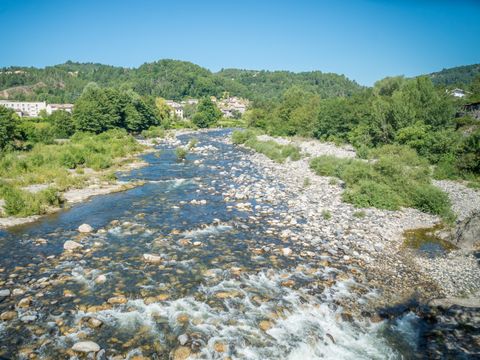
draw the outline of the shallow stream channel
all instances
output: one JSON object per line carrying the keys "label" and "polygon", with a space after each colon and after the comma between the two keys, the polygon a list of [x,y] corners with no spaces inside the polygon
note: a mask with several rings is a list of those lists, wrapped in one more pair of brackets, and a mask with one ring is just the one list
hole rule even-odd
{"label": "shallow stream channel", "polygon": [[[239,180],[253,184],[274,182],[260,172],[248,161],[248,151],[228,143],[229,129],[182,135],[178,138],[184,146],[193,138],[199,139],[195,149],[183,161],[176,160],[175,145],[167,142],[156,147],[156,151],[143,156],[149,166],[118,175],[122,181],[142,180],[146,184],[127,191],[96,197],[33,223],[0,231],[0,290],[8,290],[0,300],[0,313],[6,314],[0,324],[0,359],[303,359],[422,359],[422,322],[413,312],[374,321],[362,311],[378,294],[368,283],[360,267],[336,261],[329,253],[317,252],[288,236],[280,236],[289,228],[278,216],[288,211],[288,204],[264,197],[230,199],[225,195],[237,186]],[[83,247],[73,251],[64,251],[64,243],[69,240],[80,243]],[[76,229],[86,222],[95,230],[81,235]]]}

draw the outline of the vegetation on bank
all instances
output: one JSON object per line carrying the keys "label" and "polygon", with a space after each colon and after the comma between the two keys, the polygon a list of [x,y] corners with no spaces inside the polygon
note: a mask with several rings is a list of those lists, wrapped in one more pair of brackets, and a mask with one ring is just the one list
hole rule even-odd
{"label": "vegetation on bank", "polygon": [[299,160],[301,157],[300,149],[296,146],[292,145],[282,145],[272,140],[264,141],[257,140],[257,135],[254,131],[234,131],[232,135],[232,141],[236,144],[242,144],[256,151],[265,155],[271,159],[279,163],[282,163],[289,159],[293,161]]}
{"label": "vegetation on bank", "polygon": [[259,104],[245,113],[244,120],[250,128],[258,128],[272,135],[279,136],[297,136],[310,137],[340,143],[351,143],[356,149],[359,156],[366,157],[371,150],[390,144],[404,145],[414,150],[436,168],[433,176],[439,179],[464,179],[474,183],[479,181],[480,167],[480,122],[462,113],[462,104],[480,96],[480,77],[469,86],[471,93],[466,100],[460,100],[453,97],[443,88],[436,88],[428,77],[409,79],[401,77],[379,80],[373,88],[364,90],[349,97],[341,97],[326,99],[297,87],[290,88],[279,102],[272,107]]}
{"label": "vegetation on bank", "polygon": [[[5,201],[4,210],[5,215],[25,216],[45,213],[52,206],[57,206],[62,202],[60,193],[72,188],[79,188],[91,181],[92,174],[85,171],[89,169],[102,172],[113,169],[124,158],[143,149],[125,130],[115,129],[97,135],[78,132],[65,142],[53,144],[36,143],[27,151],[19,150],[4,152],[0,154],[0,197]],[[46,185],[39,192],[27,188],[32,185]],[[105,179],[112,179],[112,174],[106,174]]]}
{"label": "vegetation on bank", "polygon": [[448,197],[444,192],[431,184],[429,163],[417,155],[415,151],[405,146],[393,145],[385,145],[372,152],[373,159],[369,161],[358,159],[342,159],[331,156],[323,156],[312,159],[309,166],[319,175],[336,177],[345,182],[345,190],[342,196],[343,200],[360,208],[369,207],[392,210],[397,210],[401,207],[412,207],[422,211],[440,216],[450,222],[453,218]]}

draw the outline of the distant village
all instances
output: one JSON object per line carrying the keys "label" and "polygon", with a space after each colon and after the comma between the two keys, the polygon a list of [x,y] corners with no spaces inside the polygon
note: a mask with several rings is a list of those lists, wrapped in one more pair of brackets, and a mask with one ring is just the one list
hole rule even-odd
{"label": "distant village", "polygon": [[[49,115],[56,111],[61,110],[72,113],[74,106],[73,104],[48,104],[45,102],[26,102],[6,100],[0,100],[0,105],[13,110],[19,117],[40,117],[44,111]],[[215,103],[225,118],[238,118],[244,114],[249,104],[249,100],[243,98],[233,97],[229,97],[222,99],[218,99],[212,95],[211,99],[213,103]],[[165,100],[165,102],[171,109],[171,116],[181,119],[185,119],[185,107],[190,106],[195,107],[199,101],[198,99],[189,99],[179,102],[172,100]]]}
{"label": "distant village", "polygon": [[[210,98],[213,103],[215,103],[225,118],[232,118],[241,117],[245,112],[249,104],[249,100],[243,98],[233,97],[228,97],[224,99],[218,99],[212,95]],[[196,106],[200,100],[196,99],[188,99],[183,101],[178,102],[171,100],[165,100],[166,104],[171,108],[171,115],[181,119],[185,119],[185,106]]]}

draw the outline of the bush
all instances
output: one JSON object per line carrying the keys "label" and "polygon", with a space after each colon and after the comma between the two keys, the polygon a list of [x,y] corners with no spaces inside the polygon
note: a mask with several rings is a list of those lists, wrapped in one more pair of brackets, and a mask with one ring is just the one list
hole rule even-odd
{"label": "bush", "polygon": [[141,135],[145,138],[149,139],[152,138],[164,138],[166,134],[165,130],[162,127],[158,126],[152,126],[147,129],[148,130],[143,130],[141,133]]}
{"label": "bush", "polygon": [[4,192],[3,196],[5,201],[4,209],[6,214],[12,216],[29,216],[33,215],[44,214],[50,206],[59,206],[62,202],[62,200],[55,189],[50,188],[34,193],[13,188],[13,187]]}
{"label": "bush", "polygon": [[175,151],[176,156],[179,161],[185,160],[188,153],[187,149],[186,149],[183,147],[177,147]]}
{"label": "bush", "polygon": [[322,210],[322,215],[323,219],[328,220],[330,220],[332,216],[330,212],[331,211],[326,210]]}
{"label": "bush", "polygon": [[197,138],[194,138],[190,139],[190,140],[188,144],[188,149],[191,150],[195,148],[198,143],[198,139]]}
{"label": "bush", "polygon": [[437,214],[448,220],[452,220],[454,216],[451,210],[451,206],[450,201],[446,193],[437,188],[432,185],[428,184],[418,184],[413,190],[412,203],[414,207],[420,210],[428,213]]}
{"label": "bush", "polygon": [[357,207],[373,207],[392,210],[397,210],[401,207],[413,207],[426,212],[442,216],[445,220],[450,220],[452,216],[449,199],[445,193],[430,184],[430,170],[427,162],[416,155],[415,151],[407,147],[395,145],[387,145],[372,152],[380,157],[370,162],[353,159],[340,159],[330,156],[322,156],[314,159],[310,162],[310,166],[318,175],[338,177],[345,182],[346,188],[342,196],[344,201],[351,203]]}
{"label": "bush", "polygon": [[357,207],[372,207],[391,210],[398,210],[403,202],[401,197],[388,185],[369,180],[361,180],[359,183],[348,186],[342,196],[344,201],[351,203]]}
{"label": "bush", "polygon": [[232,142],[235,144],[243,144],[248,140],[256,137],[256,134],[251,130],[237,130],[232,133]]}

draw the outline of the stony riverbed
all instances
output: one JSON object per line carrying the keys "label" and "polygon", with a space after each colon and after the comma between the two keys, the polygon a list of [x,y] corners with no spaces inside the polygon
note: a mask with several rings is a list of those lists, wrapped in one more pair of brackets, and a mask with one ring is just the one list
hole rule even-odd
{"label": "stony riverbed", "polygon": [[[454,296],[480,289],[480,276],[477,260],[471,255],[451,253],[429,258],[403,247],[401,233],[406,228],[433,225],[438,219],[411,209],[395,212],[367,209],[361,217],[356,209],[340,201],[341,184],[312,174],[308,169],[308,158],[281,165],[231,144],[228,129],[182,135],[164,140],[155,151],[142,157],[150,165],[121,176],[124,181],[142,181],[144,185],[124,192],[101,196],[30,224],[0,232],[0,356],[9,359],[97,358],[101,359],[400,359],[439,357],[443,354],[475,356],[479,348],[478,309],[439,310],[420,305],[434,297]],[[353,150],[306,143],[303,150],[312,154],[338,151],[340,156],[354,156]],[[175,146],[187,144],[193,136],[200,141],[184,161],[177,161],[174,152]],[[424,263],[441,265],[438,276]]]}

